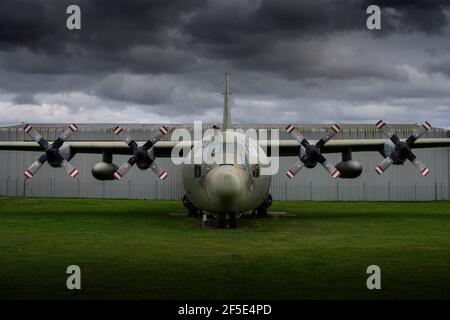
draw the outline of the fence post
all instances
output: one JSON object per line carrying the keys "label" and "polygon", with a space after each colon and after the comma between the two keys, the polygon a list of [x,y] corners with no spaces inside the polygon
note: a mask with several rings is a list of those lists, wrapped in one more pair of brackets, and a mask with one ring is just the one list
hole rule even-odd
{"label": "fence post", "polygon": [[312,185],[312,181],[310,181],[310,201],[313,201],[313,193],[312,189],[313,189]]}
{"label": "fence post", "polygon": [[52,177],[49,178],[50,188],[50,197],[53,197],[53,181]]}
{"label": "fence post", "polygon": [[435,201],[439,200],[438,199],[437,194],[438,185],[436,180],[435,183]]}
{"label": "fence post", "polygon": [[364,179],[363,184],[363,200],[366,201],[366,182]]}
{"label": "fence post", "polygon": [[129,178],[128,183],[128,199],[131,199],[131,181]]}
{"label": "fence post", "polygon": [[388,185],[388,201],[392,200],[391,199],[391,183],[389,180]]}
{"label": "fence post", "polygon": [[338,202],[339,200],[339,182],[337,182],[336,185],[336,198]]}
{"label": "fence post", "polygon": [[23,197],[27,196],[26,195],[26,183],[27,179],[24,179],[23,182]]}
{"label": "fence post", "polygon": [[288,183],[289,182],[285,181],[285,192],[284,196],[285,194],[284,200],[287,201],[288,197],[287,195],[288,191]]}
{"label": "fence post", "polygon": [[6,196],[9,196],[9,181],[11,178],[11,176],[8,176],[6,180]]}
{"label": "fence post", "polygon": [[77,190],[78,196],[80,199],[81,195],[81,182],[79,178],[77,180]]}
{"label": "fence post", "polygon": [[415,201],[418,201],[418,184],[416,180],[415,185]]}
{"label": "fence post", "polygon": [[19,196],[18,185],[19,179],[21,178],[16,178],[15,189],[15,195],[16,197]]}

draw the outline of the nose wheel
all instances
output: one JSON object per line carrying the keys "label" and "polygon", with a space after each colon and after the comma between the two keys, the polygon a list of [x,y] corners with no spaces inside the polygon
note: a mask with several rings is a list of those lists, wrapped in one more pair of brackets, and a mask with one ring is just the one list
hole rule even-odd
{"label": "nose wheel", "polygon": [[219,214],[218,228],[227,229],[232,229],[237,228],[237,219],[238,217],[236,213],[221,213],[223,214]]}

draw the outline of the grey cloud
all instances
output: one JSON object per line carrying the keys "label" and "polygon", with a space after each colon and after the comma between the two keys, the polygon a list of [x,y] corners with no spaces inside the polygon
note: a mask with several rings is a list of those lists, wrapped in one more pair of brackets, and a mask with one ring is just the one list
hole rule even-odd
{"label": "grey cloud", "polygon": [[[386,115],[398,120],[410,121],[415,116],[423,116],[423,105],[444,125],[450,126],[444,115],[448,110],[450,78],[448,40],[450,33],[448,23],[449,1],[424,1],[381,0],[376,2],[383,9],[382,30],[376,32],[365,30],[366,8],[372,1],[294,0],[214,0],[172,0],[88,1],[50,0],[46,1],[18,0],[3,0],[0,5],[0,91],[5,98],[0,104],[32,105],[47,110],[52,107],[87,113],[94,107],[119,113],[128,106],[139,114],[157,115],[159,119],[203,119],[220,121],[224,72],[232,72],[233,116],[234,121],[267,122],[281,122],[296,118],[312,122],[337,120],[356,121],[370,121],[374,117]],[[65,10],[68,4],[79,4],[82,10],[82,31],[71,32],[65,28]]]}
{"label": "grey cloud", "polygon": [[19,105],[30,104],[35,105],[39,105],[40,103],[35,99],[34,95],[28,94],[29,93],[25,93],[23,94],[19,94],[12,98],[11,101],[13,103]]}

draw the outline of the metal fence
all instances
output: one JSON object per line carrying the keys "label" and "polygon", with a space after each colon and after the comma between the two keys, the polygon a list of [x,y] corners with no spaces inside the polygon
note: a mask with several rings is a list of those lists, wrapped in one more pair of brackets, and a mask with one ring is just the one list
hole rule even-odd
{"label": "metal fence", "polygon": [[[443,182],[436,182],[423,184],[416,182],[411,185],[400,185],[389,181],[386,185],[370,184],[364,180],[360,180],[351,184],[344,182],[339,182],[327,184],[311,181],[305,184],[296,183],[292,184],[286,181],[281,184],[273,184],[270,189],[275,200],[337,201],[395,201],[402,200],[415,201],[448,200],[448,185]],[[0,195],[18,197],[66,197],[99,198],[153,199],[168,200],[181,199],[184,194],[182,188],[168,188],[157,181],[150,184],[135,183],[131,180],[123,180],[119,182],[107,181],[83,182],[79,179],[67,181],[57,180],[53,178],[30,180],[19,178],[8,177],[0,180]]]}

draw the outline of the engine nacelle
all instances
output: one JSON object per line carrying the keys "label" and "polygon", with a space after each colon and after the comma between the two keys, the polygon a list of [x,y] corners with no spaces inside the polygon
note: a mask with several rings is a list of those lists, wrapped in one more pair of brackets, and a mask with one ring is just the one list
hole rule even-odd
{"label": "engine nacelle", "polygon": [[348,160],[346,161],[342,161],[337,164],[336,167],[339,171],[341,174],[340,178],[356,178],[361,175],[363,169],[361,164],[357,161],[353,160]]}
{"label": "engine nacelle", "polygon": [[336,165],[336,169],[338,169],[341,174],[340,178],[349,178],[351,179],[356,178],[361,175],[363,169],[361,164],[357,161],[353,160],[352,159],[351,149],[346,151],[342,152],[342,161],[340,162]]}
{"label": "engine nacelle", "polygon": [[114,178],[113,174],[118,170],[118,166],[116,164],[112,163],[102,162],[98,162],[100,163],[96,163],[92,169],[92,174],[96,179],[101,180],[113,180]]}

